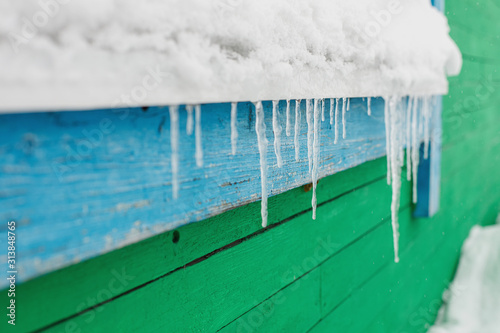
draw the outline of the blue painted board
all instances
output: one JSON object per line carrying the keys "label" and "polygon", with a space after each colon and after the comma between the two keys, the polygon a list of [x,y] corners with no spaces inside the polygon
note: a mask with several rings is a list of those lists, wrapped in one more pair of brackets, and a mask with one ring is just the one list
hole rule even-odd
{"label": "blue painted board", "polygon": [[[231,154],[230,103],[208,104],[201,106],[201,123],[204,167],[197,167],[195,160],[195,136],[186,134],[187,113],[184,106],[179,107],[180,146],[179,199],[173,200],[172,193],[170,119],[167,107],[159,107],[67,112],[0,115],[0,221],[16,220],[17,224],[19,279],[25,280],[75,262],[95,256],[190,222],[198,221],[231,209],[260,199],[261,187],[259,160],[255,130],[255,108],[251,102],[238,103],[237,125],[239,138],[236,156]],[[380,98],[372,98],[372,117],[367,116],[366,100],[357,98],[351,100],[346,117],[347,137],[342,140],[342,125],[340,124],[339,142],[334,145],[334,130],[329,121],[329,102],[325,108],[326,121],[321,123],[319,179],[385,155],[384,101]],[[282,144],[283,167],[278,169],[273,146],[272,115],[272,103],[266,100],[263,104],[266,124],[268,172],[268,192],[274,195],[311,182],[307,157],[307,127],[304,100],[300,105],[300,160],[295,162],[293,135],[285,136],[285,100],[279,103],[279,122],[283,129]],[[0,237],[6,237],[6,223],[0,226]],[[0,267],[5,267],[6,257],[0,257]],[[291,114],[294,115],[295,101],[291,101]],[[292,115],[292,127],[296,121]],[[390,203],[386,203],[389,214]]]}

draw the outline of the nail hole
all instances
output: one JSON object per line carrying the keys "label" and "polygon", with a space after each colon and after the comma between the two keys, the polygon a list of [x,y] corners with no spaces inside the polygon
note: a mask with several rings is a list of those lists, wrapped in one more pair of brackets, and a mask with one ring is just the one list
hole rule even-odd
{"label": "nail hole", "polygon": [[173,233],[173,237],[172,239],[173,243],[178,243],[178,242],[180,238],[180,233],[178,231],[174,231]]}
{"label": "nail hole", "polygon": [[147,112],[149,108],[148,106],[145,106],[141,107],[143,112]]}

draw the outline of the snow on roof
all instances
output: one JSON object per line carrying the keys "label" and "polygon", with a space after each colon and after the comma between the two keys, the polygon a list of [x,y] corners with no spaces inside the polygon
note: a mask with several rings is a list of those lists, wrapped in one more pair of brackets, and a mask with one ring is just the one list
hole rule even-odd
{"label": "snow on roof", "polygon": [[137,106],[194,103],[335,97],[444,94],[448,87],[446,75],[456,75],[461,69],[461,53],[448,35],[449,29],[445,17],[430,5],[429,0],[360,0],[354,1],[308,0],[72,0],[18,1],[0,0],[0,109],[6,111],[31,110],[81,109],[131,105]]}

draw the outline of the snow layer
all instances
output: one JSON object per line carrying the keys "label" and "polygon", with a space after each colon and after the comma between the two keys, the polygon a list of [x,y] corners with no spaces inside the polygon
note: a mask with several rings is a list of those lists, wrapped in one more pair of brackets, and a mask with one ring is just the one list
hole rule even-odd
{"label": "snow layer", "polygon": [[500,326],[500,225],[484,227],[475,226],[463,246],[459,266],[455,277],[449,289],[444,294],[444,304],[440,310],[436,324],[427,333],[498,333]]}
{"label": "snow layer", "polygon": [[448,35],[449,29],[445,17],[432,7],[429,0],[360,0],[356,1],[308,0],[141,0],[72,0],[20,1],[0,0],[0,109],[7,111],[46,109],[75,109],[116,106],[171,105],[186,103],[193,104],[208,102],[245,101],[369,96],[443,94],[447,92],[446,75],[458,74],[461,66],[461,54]]}

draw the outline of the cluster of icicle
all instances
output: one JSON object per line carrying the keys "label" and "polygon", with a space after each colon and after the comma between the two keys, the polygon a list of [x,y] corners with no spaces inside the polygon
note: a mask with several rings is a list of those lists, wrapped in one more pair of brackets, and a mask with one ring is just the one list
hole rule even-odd
{"label": "cluster of icicle", "polygon": [[391,219],[392,229],[393,233],[394,257],[395,262],[399,262],[399,231],[398,214],[400,202],[401,182],[401,170],[404,163],[404,150],[406,146],[407,181],[410,181],[413,177],[413,188],[412,195],[413,203],[417,203],[417,174],[420,155],[420,145],[423,138],[424,146],[424,158],[428,159],[428,152],[430,141],[430,123],[432,116],[433,105],[436,100],[430,96],[419,97],[413,96],[402,98],[398,96],[392,96],[390,97],[385,97],[385,105],[384,116],[386,132],[387,176],[387,183],[392,186]]}
{"label": "cluster of icicle", "polygon": [[[316,209],[317,205],[316,190],[318,178],[318,172],[320,156],[320,121],[325,121],[325,104],[328,101],[324,99],[305,99],[306,110],[307,130],[307,151],[309,171],[313,187],[312,202],[312,218],[316,220]],[[256,131],[260,157],[261,179],[262,199],[261,206],[262,226],[266,228],[268,223],[267,202],[268,195],[267,188],[267,163],[266,156],[268,141],[266,137],[266,129],[262,101],[254,102],[256,113]],[[272,104],[272,122],[274,137],[274,148],[277,161],[277,166],[281,169],[283,162],[281,155],[281,139],[282,129],[279,121],[280,117],[278,105],[279,101],[274,100]],[[295,160],[299,161],[300,146],[299,144],[300,122],[301,117],[300,112],[300,108],[301,100],[295,100],[295,115],[294,138]],[[339,98],[334,99],[329,99],[330,107],[330,123],[335,131],[335,143],[338,143],[339,129],[338,121],[339,115]],[[342,118],[343,138],[347,137],[346,136],[345,116],[350,107],[350,98],[342,98]],[[290,100],[286,100],[286,128],[285,132],[287,136],[291,136],[292,129],[291,120]],[[371,113],[371,108],[369,107],[369,113]]]}
{"label": "cluster of icicle", "polygon": [[[419,97],[415,96],[407,97],[392,96],[384,97],[385,103],[384,117],[385,117],[387,165],[387,181],[392,187],[391,219],[393,235],[395,262],[399,262],[399,233],[398,214],[400,201],[401,179],[401,170],[404,163],[404,150],[406,146],[407,180],[413,179],[413,202],[417,201],[417,193],[416,189],[420,142],[424,141],[424,157],[427,158],[430,139],[430,126],[432,97],[428,96]],[[307,127],[307,156],[311,180],[313,188],[312,197],[312,219],[316,219],[316,209],[317,205],[316,190],[320,157],[320,121],[325,121],[325,104],[330,103],[330,124],[334,130],[334,144],[338,143],[340,129],[339,120],[340,107],[342,119],[342,138],[346,139],[346,113],[350,108],[350,98],[332,98],[328,99],[305,99]],[[260,158],[261,185],[262,195],[261,208],[262,226],[267,228],[268,218],[267,203],[268,199],[267,182],[267,153],[268,141],[266,135],[266,127],[262,102],[254,102],[256,114],[256,120],[255,127]],[[178,157],[179,125],[178,106],[169,107],[171,123],[172,181],[173,195],[175,200],[178,196],[179,187],[178,176]],[[191,106],[187,105],[186,110],[188,115],[186,129],[187,134],[191,135],[193,131],[193,108],[195,112],[195,121],[196,163],[199,168],[203,165],[203,154],[201,142],[201,110],[200,105]],[[279,121],[281,117],[279,113],[278,102],[276,99],[272,104],[272,124],[274,136],[274,148],[278,168],[283,167],[283,160],[281,154],[281,142],[282,128]],[[299,161],[300,146],[299,142],[301,111],[301,100],[295,100],[294,148],[296,161]],[[238,134],[237,127],[237,102],[232,102],[231,107],[231,154],[236,155]],[[287,136],[292,136],[291,105],[290,100],[286,100],[286,125],[285,132]],[[367,97],[367,113],[371,116],[371,98]]]}

